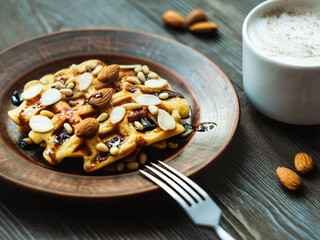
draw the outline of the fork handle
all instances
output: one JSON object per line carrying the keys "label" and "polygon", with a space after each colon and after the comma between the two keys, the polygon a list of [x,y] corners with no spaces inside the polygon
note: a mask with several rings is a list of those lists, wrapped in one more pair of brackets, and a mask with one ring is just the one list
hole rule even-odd
{"label": "fork handle", "polygon": [[235,240],[230,234],[225,231],[222,227],[218,225],[219,226],[215,226],[214,228],[217,234],[220,238],[220,239],[225,240]]}

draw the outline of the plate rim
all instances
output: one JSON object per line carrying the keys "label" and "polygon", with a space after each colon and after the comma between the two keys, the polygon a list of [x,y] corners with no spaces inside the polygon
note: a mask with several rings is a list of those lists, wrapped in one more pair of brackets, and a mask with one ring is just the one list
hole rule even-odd
{"label": "plate rim", "polygon": [[[208,163],[204,164],[202,168],[188,175],[191,178],[207,169],[214,161],[212,159],[218,159],[229,146],[234,137],[240,121],[240,104],[239,97],[231,81],[218,65],[202,53],[186,45],[168,37],[153,33],[132,29],[112,27],[85,27],[85,28],[63,29],[65,30],[56,31],[31,37],[11,45],[0,52],[0,56],[13,49],[29,42],[43,38],[66,33],[92,31],[115,31],[146,35],[174,43],[186,48],[194,52],[204,58],[217,69],[227,82],[233,94],[235,101],[235,118],[229,135],[220,148]],[[92,200],[96,199],[113,200],[126,198],[130,198],[147,194],[149,194],[160,189],[157,185],[153,185],[152,187],[132,192],[113,195],[96,195],[94,194],[86,195],[62,192],[49,190],[44,188],[7,177],[1,174],[0,178],[14,185],[32,192],[39,193],[43,195],[47,195],[61,198],[74,199]]]}

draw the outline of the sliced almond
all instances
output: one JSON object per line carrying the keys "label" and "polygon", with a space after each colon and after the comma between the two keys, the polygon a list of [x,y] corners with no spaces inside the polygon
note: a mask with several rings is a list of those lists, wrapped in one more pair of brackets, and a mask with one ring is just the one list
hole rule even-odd
{"label": "sliced almond", "polygon": [[31,99],[35,97],[42,91],[43,87],[43,85],[42,84],[39,84],[35,85],[31,87],[30,87],[24,91],[21,95],[21,97],[25,100]]}
{"label": "sliced almond", "polygon": [[161,103],[161,100],[157,97],[153,95],[149,94],[142,94],[137,97],[136,96],[136,101],[141,104],[144,105],[148,106],[151,105],[157,105]]}
{"label": "sliced almond", "polygon": [[120,69],[133,69],[139,67],[141,68],[141,65],[137,64],[132,64],[134,65],[119,65]]}
{"label": "sliced almond", "polygon": [[123,107],[127,110],[132,110],[140,108],[144,107],[142,106],[144,105],[137,103],[128,103],[121,105]]}
{"label": "sliced almond", "polygon": [[158,114],[158,110],[159,110],[157,106],[150,105],[149,107],[148,105],[148,108],[149,112],[153,115],[157,115]]}
{"label": "sliced almond", "polygon": [[54,89],[50,89],[44,92],[40,100],[41,104],[45,106],[47,106],[55,103],[59,101],[62,97],[62,96],[61,92],[57,89],[53,88]]}
{"label": "sliced almond", "polygon": [[94,75],[96,75],[102,70],[103,66],[100,65],[96,67],[92,73]]}
{"label": "sliced almond", "polygon": [[110,121],[114,124],[115,124],[121,121],[123,118],[125,114],[125,108],[121,106],[118,106],[114,108],[111,113],[110,117]]}
{"label": "sliced almond", "polygon": [[93,78],[92,74],[88,73],[84,73],[80,76],[79,85],[80,91],[84,91],[88,89],[92,82]]}
{"label": "sliced almond", "polygon": [[142,82],[145,82],[146,80],[145,76],[143,72],[138,72],[137,75],[138,79]]}
{"label": "sliced almond", "polygon": [[148,78],[153,79],[157,79],[158,78],[158,74],[154,72],[150,72],[148,75]]}
{"label": "sliced almond", "polygon": [[170,130],[171,130],[175,129],[176,125],[176,123],[173,117],[168,113],[165,110],[159,109],[157,120],[160,128],[165,131]]}
{"label": "sliced almond", "polygon": [[53,123],[48,117],[40,115],[35,115],[37,116],[33,116],[30,120],[29,125],[32,130],[38,132],[47,132],[53,129],[54,127]]}
{"label": "sliced almond", "polygon": [[160,80],[149,80],[145,82],[145,86],[150,88],[157,89],[162,88],[168,83],[167,80],[163,79],[158,79]]}

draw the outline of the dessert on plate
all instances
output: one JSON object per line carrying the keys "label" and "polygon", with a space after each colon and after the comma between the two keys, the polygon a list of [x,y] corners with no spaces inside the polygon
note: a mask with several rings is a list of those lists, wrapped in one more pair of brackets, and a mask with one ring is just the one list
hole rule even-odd
{"label": "dessert on plate", "polygon": [[[145,162],[146,156],[138,152],[146,146],[152,146],[162,149],[166,148],[165,140],[185,132],[185,128],[181,119],[189,117],[190,111],[189,104],[181,94],[173,90],[167,80],[163,79],[156,73],[149,70],[148,66],[134,65],[106,65],[103,61],[92,59],[59,71],[54,74],[48,74],[38,80],[32,80],[25,85],[21,96],[23,100],[18,107],[8,112],[9,116],[17,125],[19,132],[29,137],[24,140],[30,144],[38,144],[44,148],[43,156],[46,161],[53,165],[59,164],[66,157],[84,158],[84,168],[85,172],[92,172],[116,162],[123,163],[116,166],[121,169],[125,163],[130,163],[132,159],[139,157],[141,162]],[[136,169],[136,165],[132,164],[131,168]]]}

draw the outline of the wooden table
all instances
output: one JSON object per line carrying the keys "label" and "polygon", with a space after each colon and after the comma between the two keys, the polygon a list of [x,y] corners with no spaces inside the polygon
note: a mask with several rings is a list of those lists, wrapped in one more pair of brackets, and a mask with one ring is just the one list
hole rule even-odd
{"label": "wooden table", "polygon": [[[214,165],[193,179],[206,189],[223,211],[222,226],[237,239],[320,239],[320,187],[319,174],[320,130],[319,126],[307,127],[291,126],[274,121],[257,112],[245,97],[242,85],[241,54],[241,27],[246,14],[262,0],[177,0],[171,1],[145,0],[92,0],[70,1],[16,0],[12,1],[0,0],[0,50],[33,36],[63,29],[97,26],[108,26],[132,29],[155,33],[175,39],[203,53],[220,66],[232,81],[240,99],[241,109],[241,120],[233,141],[221,158]],[[209,229],[195,226],[187,217],[177,204],[163,192],[159,191],[151,195],[115,202],[75,202],[50,198],[18,189],[3,181],[1,185],[0,226],[0,239],[217,239],[215,233]],[[186,31],[178,31],[163,27],[161,17],[164,10],[173,9],[185,14],[196,8],[205,9],[210,19],[218,24],[220,29],[217,37],[198,37]],[[285,189],[280,185],[276,175],[276,167],[282,166],[294,169],[293,160],[295,154],[302,151],[308,153],[315,159],[316,167],[311,173],[302,175],[303,187],[302,191],[294,193]]]}

